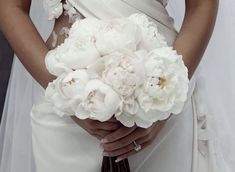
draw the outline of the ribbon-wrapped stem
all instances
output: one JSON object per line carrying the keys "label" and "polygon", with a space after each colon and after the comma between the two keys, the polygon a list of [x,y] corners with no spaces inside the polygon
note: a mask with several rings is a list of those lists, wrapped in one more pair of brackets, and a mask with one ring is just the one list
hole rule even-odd
{"label": "ribbon-wrapped stem", "polygon": [[101,170],[101,172],[130,172],[130,169],[128,159],[125,159],[121,161],[117,162],[115,162],[116,158],[117,157],[108,157],[104,156],[103,159]]}

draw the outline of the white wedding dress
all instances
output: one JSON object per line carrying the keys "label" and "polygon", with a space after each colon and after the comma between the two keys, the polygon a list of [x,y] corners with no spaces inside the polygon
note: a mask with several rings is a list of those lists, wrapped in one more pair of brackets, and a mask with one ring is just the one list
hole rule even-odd
{"label": "white wedding dress", "polygon": [[[229,9],[230,4],[235,4],[232,0],[224,0],[220,9],[223,13],[219,13],[218,23],[216,27],[214,36],[198,71],[194,76],[190,83],[190,91],[188,95],[188,100],[182,113],[170,119],[153,144],[144,150],[129,158],[130,165],[133,172],[173,172],[177,171],[184,172],[231,172],[235,170],[235,150],[233,146],[235,141],[233,133],[235,129],[233,122],[235,122],[235,117],[231,114],[235,111],[232,103],[235,99],[234,91],[232,92],[235,81],[231,74],[235,61],[232,57],[232,53],[229,48],[235,40],[229,33],[233,31],[229,30],[232,21],[224,17],[235,13]],[[36,172],[60,172],[94,172],[99,171],[102,159],[102,151],[99,147],[99,141],[91,136],[72,121],[69,117],[61,118],[51,112],[51,106],[43,102],[43,90],[26,71],[17,59],[15,58],[7,96],[3,119],[0,132],[0,172]],[[142,12],[148,15],[158,26],[161,32],[166,35],[168,43],[172,44],[177,34],[174,28],[172,19],[168,14],[165,8],[166,2],[153,0],[69,0],[77,10],[86,17],[94,17],[105,19],[114,17],[127,16],[135,12]],[[47,21],[45,12],[42,11],[42,1],[34,0],[32,7],[31,16],[44,39],[46,39],[52,28],[53,23]],[[183,1],[179,2],[172,1],[168,6],[169,10],[176,20],[176,24],[180,24],[183,7],[182,5]],[[227,46],[228,50],[224,50],[219,45],[222,41]],[[218,40],[223,32],[222,38],[227,38],[226,41]],[[34,104],[31,116],[31,127],[30,124],[30,112]],[[222,71],[226,71],[226,75],[221,74]],[[225,25],[229,27],[221,28]]]}

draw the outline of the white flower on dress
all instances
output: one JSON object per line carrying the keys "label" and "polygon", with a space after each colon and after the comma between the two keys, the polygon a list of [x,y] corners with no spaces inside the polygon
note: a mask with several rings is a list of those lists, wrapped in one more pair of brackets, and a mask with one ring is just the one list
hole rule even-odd
{"label": "white flower on dress", "polygon": [[142,39],[139,46],[141,46],[138,48],[142,48],[147,50],[150,51],[154,49],[167,46],[167,43],[164,36],[163,35],[159,33],[157,25],[154,22],[150,21],[148,17],[144,14],[134,13],[136,14],[132,14],[129,18],[129,20],[136,24],[141,28],[142,38]]}
{"label": "white flower on dress", "polygon": [[184,103],[187,98],[188,86],[189,82],[188,77],[188,71],[183,62],[182,57],[177,54],[175,50],[174,52],[171,47],[166,47],[162,48],[156,49],[150,52],[145,63],[146,77],[145,82],[142,88],[138,90],[138,94],[137,98],[141,108],[145,113],[138,113],[139,117],[143,119],[147,119],[154,122],[154,121],[166,119],[170,114],[170,113],[177,114],[181,112],[184,105]]}
{"label": "white flower on dress", "polygon": [[43,0],[44,3],[43,4],[45,9],[47,10],[48,14],[48,19],[51,20],[58,18],[63,12],[63,5],[61,1],[63,0]]}
{"label": "white flower on dress", "polygon": [[69,17],[69,22],[72,23],[73,23],[78,19],[82,18],[82,16],[71,3],[67,0],[66,1],[66,2],[63,6],[63,7],[65,11],[65,15],[68,15]]}
{"label": "white flower on dress", "polygon": [[49,84],[45,92],[45,94],[46,100],[54,104],[54,109],[60,116],[69,115],[74,115],[74,111],[81,102],[83,98],[84,90],[89,78],[87,73],[86,70],[77,70],[66,74],[64,74],[60,75],[57,79],[50,83]]}
{"label": "white flower on dress", "polygon": [[109,86],[103,83],[102,81],[98,80],[90,80],[87,84],[84,91],[84,96],[83,100],[80,104],[75,111],[75,115],[80,119],[86,119],[88,118],[101,121],[101,122],[109,120],[115,113],[118,113],[118,110],[121,103],[121,99],[120,99],[118,94]]}

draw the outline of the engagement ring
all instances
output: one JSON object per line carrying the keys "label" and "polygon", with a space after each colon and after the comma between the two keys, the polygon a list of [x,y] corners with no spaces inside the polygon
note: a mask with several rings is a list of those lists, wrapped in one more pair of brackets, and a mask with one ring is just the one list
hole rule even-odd
{"label": "engagement ring", "polygon": [[133,142],[134,146],[134,150],[137,152],[141,150],[142,149],[141,145],[138,145],[135,141]]}

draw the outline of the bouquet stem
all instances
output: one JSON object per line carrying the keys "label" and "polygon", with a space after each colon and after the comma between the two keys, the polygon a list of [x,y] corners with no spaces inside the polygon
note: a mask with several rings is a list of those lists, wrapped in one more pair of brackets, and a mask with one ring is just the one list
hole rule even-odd
{"label": "bouquet stem", "polygon": [[116,158],[117,157],[105,157],[104,155],[101,169],[101,172],[130,172],[130,169],[128,159],[125,159],[119,162],[115,162]]}

